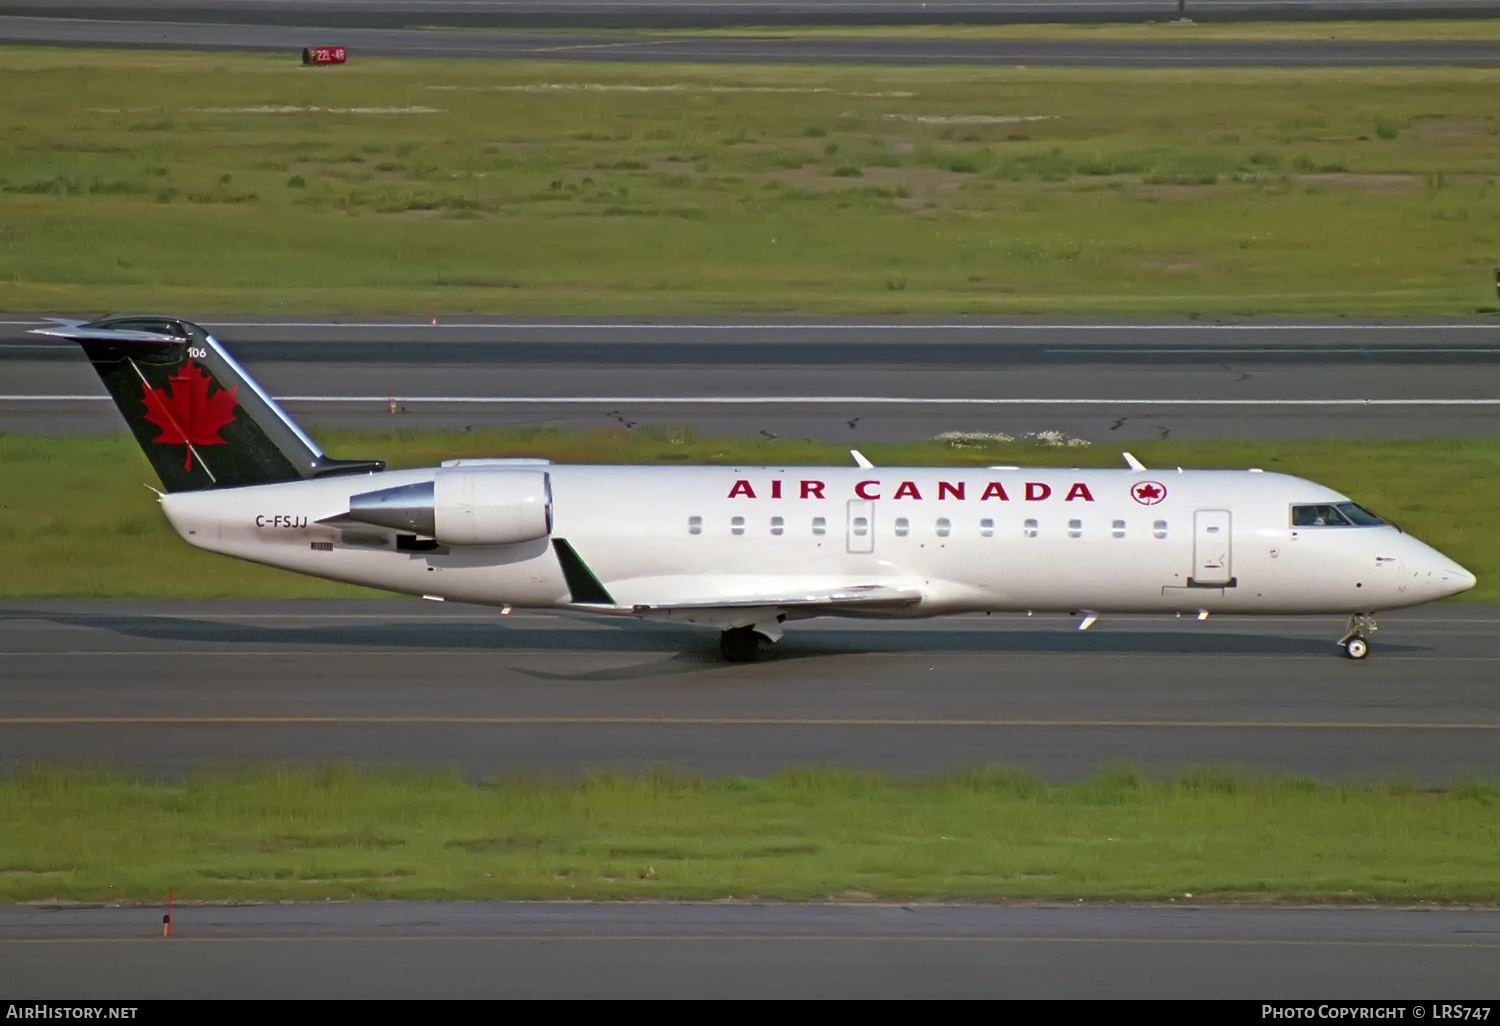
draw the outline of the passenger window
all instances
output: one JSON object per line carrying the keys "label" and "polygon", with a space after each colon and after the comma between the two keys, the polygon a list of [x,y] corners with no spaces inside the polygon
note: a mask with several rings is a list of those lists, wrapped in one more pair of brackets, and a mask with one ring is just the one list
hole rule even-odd
{"label": "passenger window", "polygon": [[896,536],[903,537],[909,535],[909,520],[904,517],[894,519],[894,531]]}
{"label": "passenger window", "polygon": [[1166,539],[1168,532],[1168,523],[1164,520],[1158,520],[1153,523],[1152,533],[1154,538],[1159,539]]}
{"label": "passenger window", "polygon": [[826,518],[822,517],[814,517],[812,521],[812,534],[820,536],[826,534]]}
{"label": "passenger window", "polygon": [[688,519],[688,529],[690,534],[694,535],[698,535],[702,533],[702,516],[690,516]]}
{"label": "passenger window", "polygon": [[731,520],[731,530],[733,535],[743,535],[745,532],[745,518],[741,516],[734,516]]}
{"label": "passenger window", "polygon": [[994,533],[994,520],[991,518],[982,518],[979,523],[981,535],[984,537],[991,537]]}
{"label": "passenger window", "polygon": [[853,533],[857,536],[864,536],[868,534],[869,528],[869,523],[868,518],[861,516],[856,516],[852,522]]}
{"label": "passenger window", "polygon": [[770,521],[770,530],[772,535],[779,536],[784,533],[784,518],[779,516],[773,516]]}
{"label": "passenger window", "polygon": [[1034,538],[1038,536],[1038,521],[1034,519],[1026,519],[1023,525],[1023,532],[1025,537]]}
{"label": "passenger window", "polygon": [[949,518],[939,518],[936,523],[936,534],[940,537],[946,537],[950,535],[951,531],[951,523]]}
{"label": "passenger window", "polygon": [[1068,536],[1072,538],[1078,538],[1082,536],[1082,522],[1078,519],[1073,519],[1068,521]]}
{"label": "passenger window", "polygon": [[1112,535],[1116,538],[1124,538],[1126,535],[1126,522],[1123,520],[1114,520],[1112,523]]}

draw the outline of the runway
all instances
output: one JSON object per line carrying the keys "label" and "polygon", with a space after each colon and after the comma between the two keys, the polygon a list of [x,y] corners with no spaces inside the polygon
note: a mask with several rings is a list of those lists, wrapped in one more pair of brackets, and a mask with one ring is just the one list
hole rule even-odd
{"label": "runway", "polygon": [[1463,1001],[1493,998],[1495,961],[1500,952],[1500,911],[1447,909],[1240,909],[1162,906],[1027,906],[471,903],[381,903],[178,908],[172,940],[160,938],[162,908],[0,908],[0,991],[15,998],[136,1000],[153,998],[812,997],[1200,998],[1266,1001],[1362,999]]}
{"label": "runway", "polygon": [[[632,27],[770,25],[926,24],[959,21],[974,23],[1167,21],[1178,17],[1177,0],[928,0],[918,6],[904,0],[0,0],[0,13],[113,20],[378,27]],[[1264,21],[1318,19],[1389,19],[1488,16],[1498,8],[1494,0],[1192,0],[1190,14],[1197,21]]]}
{"label": "runway", "polygon": [[1124,759],[1163,774],[1212,763],[1333,780],[1399,778],[1440,786],[1466,776],[1500,777],[1500,693],[1492,686],[1500,659],[1500,608],[1451,605],[1383,615],[1370,660],[1354,664],[1335,655],[1343,621],[1330,617],[1223,619],[1105,617],[1086,634],[1069,617],[971,617],[892,624],[831,620],[790,625],[773,658],[756,664],[722,664],[712,631],[525,614],[408,600],[357,602],[114,602],[10,600],[0,608],[0,771],[33,763],[104,764],[176,778],[202,767],[273,761],[453,766],[470,779],[515,772],[572,776],[603,766],[629,772],[661,764],[710,775],[763,774],[787,765],[830,764],[918,776],[983,763],[1021,766],[1057,780],[1077,779]]}
{"label": "runway", "polygon": [[345,27],[337,29],[337,40],[325,38],[332,30],[296,26],[134,21],[101,21],[0,15],[0,40],[13,45],[279,52],[291,56],[310,45],[341,45],[356,61],[363,56],[459,59],[638,62],[653,63],[798,63],[900,65],[1003,65],[1138,68],[1397,66],[1500,66],[1500,49],[1488,41],[1425,41],[1369,42],[1339,40],[1126,42],[1101,40],[1063,41],[972,39],[869,38],[865,39],[620,35],[505,31],[396,29]]}
{"label": "runway", "polygon": [[[409,427],[688,428],[707,436],[808,438],[850,444],[916,440],[955,430],[1024,436],[1048,431],[1101,444],[1165,438],[1398,438],[1491,436],[1500,422],[1500,323],[1449,321],[1394,323],[957,321],[512,321],[478,318],[434,324],[376,320],[204,321],[254,376],[300,420],[315,427],[354,427],[378,431]],[[124,425],[76,345],[25,334],[39,319],[14,316],[0,323],[0,430],[52,434],[118,432]]]}

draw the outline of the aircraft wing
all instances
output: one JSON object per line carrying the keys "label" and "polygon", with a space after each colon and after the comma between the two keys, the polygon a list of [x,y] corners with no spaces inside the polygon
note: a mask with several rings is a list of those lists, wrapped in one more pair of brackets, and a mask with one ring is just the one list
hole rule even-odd
{"label": "aircraft wing", "polygon": [[601,582],[566,539],[553,538],[553,546],[568,587],[572,604],[577,608],[640,616],[655,616],[732,626],[793,613],[802,616],[872,613],[909,607],[919,603],[924,595],[914,582],[845,582],[822,580],[792,580],[756,575],[715,578],[719,591],[705,594],[705,579],[696,575]]}
{"label": "aircraft wing", "polygon": [[835,588],[798,591],[779,594],[727,595],[633,604],[632,611],[637,613],[753,609],[780,609],[804,611],[868,610],[909,607],[921,601],[923,595],[917,589],[878,584],[864,584]]}

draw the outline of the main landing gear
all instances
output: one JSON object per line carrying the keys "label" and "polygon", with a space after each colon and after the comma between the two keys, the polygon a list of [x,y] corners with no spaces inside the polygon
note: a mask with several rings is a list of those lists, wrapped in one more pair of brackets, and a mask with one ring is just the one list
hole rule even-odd
{"label": "main landing gear", "polygon": [[748,626],[722,631],[720,641],[720,652],[723,659],[730,662],[751,662],[758,658],[762,645],[767,639],[753,628]]}
{"label": "main landing gear", "polygon": [[1373,617],[1368,614],[1351,614],[1345,635],[1338,641],[1346,657],[1356,660],[1365,659],[1369,652],[1368,636],[1378,629]]}

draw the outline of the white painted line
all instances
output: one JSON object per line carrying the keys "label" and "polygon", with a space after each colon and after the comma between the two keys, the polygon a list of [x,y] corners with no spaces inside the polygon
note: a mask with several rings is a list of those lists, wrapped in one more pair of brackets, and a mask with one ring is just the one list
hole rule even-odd
{"label": "white painted line", "polygon": [[1211,355],[1219,357],[1241,355],[1315,355],[1319,356],[1342,355],[1355,355],[1364,356],[1458,354],[1470,356],[1500,353],[1500,349],[1476,346],[1431,346],[1380,345],[1376,348],[1361,346],[1273,347],[1269,346],[1241,347],[1227,346],[1180,348],[1111,345],[1107,346],[1049,347],[1041,351],[1051,355],[1111,356],[1122,355]]}
{"label": "white painted line", "polygon": [[[1485,323],[1339,323],[1283,323],[1261,324],[1239,323],[1087,323],[877,322],[820,322],[798,323],[761,322],[713,323],[648,322],[431,322],[420,320],[407,322],[315,321],[258,321],[198,322],[206,327],[223,329],[242,328],[342,328],[404,330],[415,329],[579,330],[732,331],[906,331],[954,330],[971,331],[1226,331],[1236,332],[1287,331],[1337,332],[1344,331],[1438,331],[1477,330],[1500,331],[1500,321]],[[25,320],[0,320],[0,325],[49,325],[51,320],[29,319]]]}
{"label": "white painted line", "polygon": [[[514,405],[963,405],[992,406],[1180,406],[1245,407],[1277,406],[1309,407],[1500,406],[1500,398],[1427,398],[1231,399],[1055,398],[987,398],[835,396],[649,397],[570,397],[392,396],[276,396],[277,402],[339,404],[369,403],[387,405],[392,401],[400,403]],[[83,395],[0,395],[0,402],[40,402],[105,401],[109,396]]]}
{"label": "white painted line", "polygon": [[[480,404],[635,405],[959,405],[1008,406],[1120,405],[1141,406],[1500,406],[1500,398],[1460,399],[1181,399],[983,398],[829,396],[657,397],[426,397],[395,397],[395,401],[414,403]],[[287,396],[280,401],[338,403],[361,402],[389,403],[390,397],[301,397]]]}

